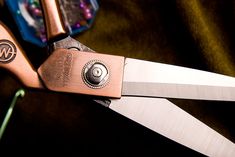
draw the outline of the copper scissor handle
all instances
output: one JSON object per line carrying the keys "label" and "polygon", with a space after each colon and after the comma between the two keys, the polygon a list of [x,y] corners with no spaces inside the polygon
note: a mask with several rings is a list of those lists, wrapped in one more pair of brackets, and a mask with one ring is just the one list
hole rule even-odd
{"label": "copper scissor handle", "polygon": [[[0,68],[3,68],[12,73],[22,82],[25,86],[35,88],[44,88],[38,75],[36,71],[27,57],[25,53],[19,44],[14,37],[14,36],[11,32],[4,24],[0,22]],[[55,40],[62,36],[66,36],[66,31],[64,25],[62,21],[62,17],[60,13],[59,7],[56,0],[41,0],[41,2],[45,16],[45,20],[47,32],[47,36],[48,40],[53,42],[53,40]]]}
{"label": "copper scissor handle", "polygon": [[43,87],[37,73],[26,56],[25,52],[23,50],[10,31],[4,24],[0,22],[0,68],[3,68],[9,71],[15,75],[25,86],[35,88],[43,88]]}
{"label": "copper scissor handle", "polygon": [[69,32],[67,32],[65,26],[65,22],[63,21],[63,17],[61,11],[60,5],[59,4],[59,0],[40,0],[41,5],[44,16],[44,22],[46,27],[47,37],[48,40],[50,45],[48,46],[53,46],[51,50],[54,50],[59,48],[68,49],[75,49],[80,51],[93,52],[95,52],[93,50],[74,39],[73,39],[69,36]]}
{"label": "copper scissor handle", "polygon": [[62,16],[59,5],[57,0],[40,0],[44,16],[45,23],[47,35],[47,39],[50,41],[53,41],[62,37],[68,36],[67,35],[66,30],[63,21]]}

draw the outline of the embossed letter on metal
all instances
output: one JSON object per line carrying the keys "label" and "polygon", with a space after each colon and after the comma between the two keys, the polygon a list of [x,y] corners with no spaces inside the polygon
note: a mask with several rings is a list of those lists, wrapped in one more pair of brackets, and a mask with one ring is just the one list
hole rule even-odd
{"label": "embossed letter on metal", "polygon": [[9,63],[14,60],[15,56],[16,58],[16,54],[17,50],[16,47],[11,41],[7,40],[0,40],[0,63]]}

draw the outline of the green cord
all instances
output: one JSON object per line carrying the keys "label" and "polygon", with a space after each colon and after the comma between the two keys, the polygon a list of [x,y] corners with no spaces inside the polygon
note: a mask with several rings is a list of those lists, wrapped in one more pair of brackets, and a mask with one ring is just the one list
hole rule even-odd
{"label": "green cord", "polygon": [[9,108],[6,114],[0,129],[0,139],[1,141],[4,132],[9,121],[13,111],[13,109],[15,105],[18,98],[19,97],[23,98],[25,94],[25,93],[24,89],[19,89],[15,94],[12,100]]}

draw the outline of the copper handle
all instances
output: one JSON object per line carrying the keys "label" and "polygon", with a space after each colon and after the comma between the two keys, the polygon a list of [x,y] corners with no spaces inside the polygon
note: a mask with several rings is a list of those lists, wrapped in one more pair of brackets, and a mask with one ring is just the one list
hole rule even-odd
{"label": "copper handle", "polygon": [[[124,57],[97,53],[88,53],[74,50],[76,51],[65,49],[56,49],[49,57],[40,67],[38,70],[38,73],[43,81],[46,87],[50,90],[55,91],[75,93],[82,94],[93,95],[106,97],[119,98],[121,97],[123,77],[124,63]],[[88,85],[86,80],[84,80],[84,75],[86,75],[86,68],[91,68],[93,67],[88,65],[94,61],[102,63],[108,70],[108,79],[105,85],[100,88],[94,88],[92,86]],[[104,74],[104,71],[100,72]]]}
{"label": "copper handle", "polygon": [[4,24],[0,22],[0,68],[3,68],[9,71],[15,75],[18,79],[20,79],[23,84],[28,87],[39,88],[43,88],[43,87],[37,73],[26,56],[22,48],[21,48],[16,40],[9,30]]}
{"label": "copper handle", "polygon": [[62,15],[60,10],[59,5],[57,0],[40,0],[44,16],[45,23],[47,35],[47,39],[50,41],[52,41],[61,37],[63,37],[67,35],[65,27],[62,19]]}

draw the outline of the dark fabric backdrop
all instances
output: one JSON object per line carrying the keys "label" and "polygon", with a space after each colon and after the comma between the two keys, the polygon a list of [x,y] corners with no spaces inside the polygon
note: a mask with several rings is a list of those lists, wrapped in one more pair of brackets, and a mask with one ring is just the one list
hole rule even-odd
{"label": "dark fabric backdrop", "polygon": [[[165,63],[183,66],[220,73],[235,76],[235,45],[235,1],[229,0],[225,1],[221,0],[206,1],[202,0],[108,0],[99,0],[100,7],[93,26],[87,31],[74,37],[81,42],[99,52]],[[1,143],[0,149],[16,149],[19,154],[29,154],[29,149],[46,156],[48,149],[50,154],[60,154],[64,153],[68,156],[78,156],[82,154],[90,155],[94,153],[99,156],[121,156],[126,154],[130,156],[162,156],[166,156],[172,153],[176,156],[202,156],[187,148],[177,144],[99,105],[92,103],[88,97],[78,95],[26,89],[26,95],[23,99],[18,101],[11,120]],[[235,127],[234,123],[235,113],[235,104],[230,102],[175,100],[169,99],[174,103],[231,140],[235,143]],[[44,61],[47,56],[46,49],[42,49],[23,41],[13,20],[5,5],[1,2],[0,19],[12,30],[36,68]],[[8,105],[15,91],[22,86],[19,81],[5,71],[0,69],[0,118],[2,119]]]}

